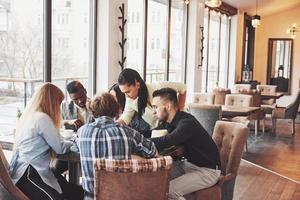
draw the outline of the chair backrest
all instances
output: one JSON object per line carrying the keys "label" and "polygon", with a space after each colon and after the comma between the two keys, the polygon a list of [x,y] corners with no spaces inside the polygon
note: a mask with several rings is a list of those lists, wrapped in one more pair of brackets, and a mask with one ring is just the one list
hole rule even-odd
{"label": "chair backrest", "polygon": [[10,195],[14,197],[18,200],[29,200],[29,198],[17,187],[15,185],[12,181],[8,172],[8,163],[3,152],[1,146],[0,148],[0,182],[5,189],[10,193]]}
{"label": "chair backrest", "polygon": [[235,106],[248,107],[252,105],[252,99],[253,99],[251,95],[239,94],[227,94],[225,98],[225,105],[228,106]]}
{"label": "chair backrest", "polygon": [[214,96],[215,94],[214,103],[214,104],[219,105],[224,105],[225,103],[225,97],[226,95],[231,93],[231,90],[226,88],[216,88],[213,91]]}
{"label": "chair backrest", "polygon": [[203,105],[210,105],[214,104],[214,94],[210,93],[194,93],[193,96],[193,103],[195,103]]}
{"label": "chair backrest", "polygon": [[210,135],[212,135],[215,125],[216,121],[217,121],[221,119],[221,106],[219,105],[201,105],[193,103],[194,104],[189,104],[189,110],[192,115],[198,120],[203,127],[208,133]]}
{"label": "chair backrest", "polygon": [[137,160],[116,160],[98,159],[94,162],[95,186],[95,199],[100,200],[120,199],[125,200],[138,200],[142,199],[147,200],[166,200],[169,187],[169,180],[170,170],[172,163],[172,158],[168,156],[158,158]]}
{"label": "chair backrest", "polygon": [[234,91],[238,93],[243,92],[249,92],[251,89],[251,84],[235,84],[234,87]]}
{"label": "chair backrest", "polygon": [[300,102],[300,90],[299,88],[297,95],[295,99],[292,103],[287,106],[285,114],[287,116],[285,116],[286,118],[295,119],[297,116],[298,111]]}
{"label": "chair backrest", "polygon": [[238,170],[243,151],[245,143],[247,139],[248,132],[248,128],[244,125],[240,123],[223,121],[217,121],[212,138],[215,142],[219,150],[221,162],[221,170],[223,175],[231,173],[236,175]]}
{"label": "chair backrest", "polygon": [[261,107],[261,92],[258,90],[254,89],[252,90],[251,90],[247,92],[241,92],[241,94],[250,95],[252,96],[252,102],[251,106],[256,107]]}
{"label": "chair backrest", "polygon": [[[261,92],[261,93],[268,94],[275,94],[277,90],[277,86],[275,85],[257,85],[257,90]],[[266,105],[271,105],[275,103],[275,99],[262,99],[261,102],[261,104]]]}

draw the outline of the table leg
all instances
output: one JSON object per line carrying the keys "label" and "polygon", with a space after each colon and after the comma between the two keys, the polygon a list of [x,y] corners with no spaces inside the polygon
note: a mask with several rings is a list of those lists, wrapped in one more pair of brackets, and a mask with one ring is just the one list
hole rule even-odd
{"label": "table leg", "polygon": [[76,162],[72,162],[70,161],[68,162],[69,174],[69,182],[77,185],[80,185],[80,169],[81,171],[80,167],[80,163]]}

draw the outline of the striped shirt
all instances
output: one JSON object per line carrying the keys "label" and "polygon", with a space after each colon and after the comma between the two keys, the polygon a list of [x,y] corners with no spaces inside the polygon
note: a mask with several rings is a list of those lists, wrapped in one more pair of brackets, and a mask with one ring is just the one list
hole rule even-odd
{"label": "striped shirt", "polygon": [[117,160],[131,159],[131,154],[136,154],[147,158],[154,157],[157,151],[155,145],[149,140],[145,138],[138,132],[131,128],[127,126],[121,126],[116,123],[112,119],[108,117],[103,116],[96,119],[95,122],[82,126],[78,131],[78,145],[80,153],[81,160],[82,176],[82,185],[85,192],[85,199],[93,199],[94,193],[94,168],[93,163],[96,158],[116,159]]}

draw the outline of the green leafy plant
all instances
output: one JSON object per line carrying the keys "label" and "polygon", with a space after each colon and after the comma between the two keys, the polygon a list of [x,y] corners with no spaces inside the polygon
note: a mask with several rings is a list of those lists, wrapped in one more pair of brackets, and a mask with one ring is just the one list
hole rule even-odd
{"label": "green leafy plant", "polygon": [[22,114],[21,110],[18,108],[17,109],[17,117],[19,120]]}

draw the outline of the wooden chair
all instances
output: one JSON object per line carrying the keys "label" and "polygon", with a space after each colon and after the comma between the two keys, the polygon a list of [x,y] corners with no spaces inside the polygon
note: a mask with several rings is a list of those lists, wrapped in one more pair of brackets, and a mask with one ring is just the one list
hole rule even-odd
{"label": "wooden chair", "polygon": [[[8,198],[20,200],[29,200],[29,198],[13,183],[8,172],[8,163],[3,152],[1,146],[0,148],[0,181],[2,185],[7,191],[8,192],[10,197],[8,197]],[[8,200],[7,197],[4,198],[7,200]],[[8,196],[7,194],[6,196]]]}
{"label": "wooden chair", "polygon": [[221,106],[219,105],[199,105],[195,103],[188,105],[190,113],[198,120],[203,127],[208,133],[210,135],[212,135],[216,122],[221,119]]}
{"label": "wooden chair", "polygon": [[99,159],[94,162],[95,186],[95,195],[94,199],[101,200],[110,200],[114,199],[129,200],[167,200],[167,195],[169,188],[169,182],[170,170],[172,163],[172,158],[168,156],[158,158],[137,160],[115,160]]}
{"label": "wooden chair", "polygon": [[248,128],[243,125],[239,123],[222,121],[217,121],[212,138],[215,142],[219,150],[221,162],[221,176],[217,184],[211,187],[195,192],[196,200],[230,200],[233,198],[233,194],[235,182],[243,151],[243,148],[247,139],[248,132]]}
{"label": "wooden chair", "polygon": [[279,119],[288,119],[292,120],[292,134],[294,137],[295,133],[295,120],[297,116],[298,111],[300,102],[300,90],[298,90],[298,93],[294,101],[286,107],[277,107],[273,110],[272,115],[272,121],[273,127],[272,125],[273,130],[273,134],[276,134],[276,120]]}

